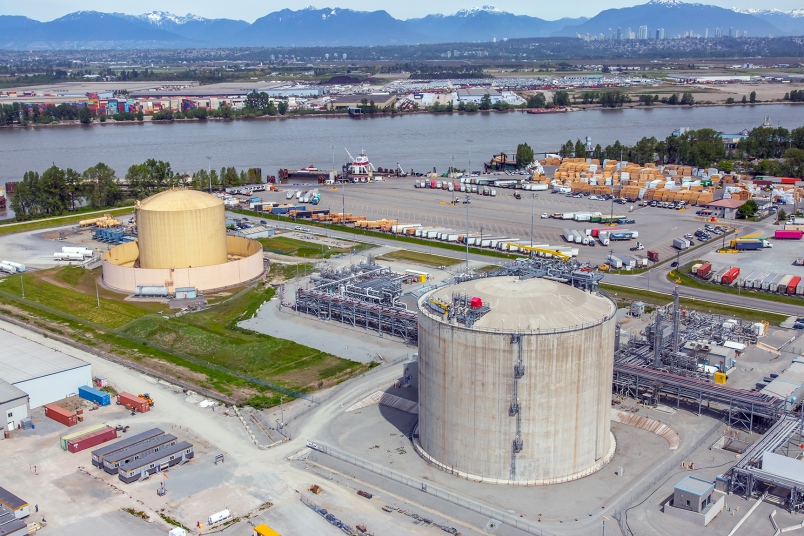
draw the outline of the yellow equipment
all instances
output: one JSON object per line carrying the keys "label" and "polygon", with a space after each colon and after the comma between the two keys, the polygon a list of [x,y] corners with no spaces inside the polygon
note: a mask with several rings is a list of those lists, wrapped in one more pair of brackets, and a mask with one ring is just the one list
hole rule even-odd
{"label": "yellow equipment", "polygon": [[716,372],[714,375],[714,383],[722,385],[726,384],[727,379],[727,375],[725,373],[721,372]]}
{"label": "yellow equipment", "polygon": [[447,314],[449,310],[450,306],[446,303],[442,301],[435,299],[430,299],[430,304],[439,308],[442,310],[443,314]]}
{"label": "yellow equipment", "polygon": [[521,250],[523,250],[539,254],[542,256],[548,257],[552,256],[565,261],[569,260],[571,256],[557,250],[529,246],[525,246],[518,244],[511,243],[507,243],[505,247],[509,249],[514,246]]}
{"label": "yellow equipment", "polygon": [[144,394],[138,394],[138,398],[139,397],[145,400],[149,403],[149,406],[154,406],[154,401],[147,392]]}

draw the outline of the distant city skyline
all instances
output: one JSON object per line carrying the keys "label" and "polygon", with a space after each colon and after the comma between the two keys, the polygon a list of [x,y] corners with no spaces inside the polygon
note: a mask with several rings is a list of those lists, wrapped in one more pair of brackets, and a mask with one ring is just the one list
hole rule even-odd
{"label": "distant city skyline", "polygon": [[[78,2],[70,0],[41,0],[34,2],[1,2],[1,15],[20,15],[43,21],[49,21],[76,11],[124,12],[133,16],[154,11],[163,11],[182,16],[189,13],[206,18],[220,18],[239,19],[250,22],[269,13],[286,8],[297,10],[310,6],[310,0],[292,1],[271,1],[242,0],[233,4],[207,0],[143,0],[134,4],[111,4],[104,0],[85,0]],[[571,3],[524,4],[516,0],[500,0],[492,3],[497,9],[519,15],[528,15],[548,20],[554,20],[566,17],[592,17],[604,9],[628,7],[645,3],[646,1],[615,0],[604,6],[593,0],[581,0]],[[385,10],[394,17],[400,19],[416,18],[436,13],[451,14],[461,9],[473,8],[483,5],[461,0],[447,0],[438,4],[436,9],[432,3],[420,0],[384,5],[368,0],[334,0],[313,4],[318,8],[333,7],[363,11]],[[780,0],[771,5],[758,6],[753,0],[716,0],[699,2],[729,9],[774,9],[789,11],[802,8],[798,0]]]}

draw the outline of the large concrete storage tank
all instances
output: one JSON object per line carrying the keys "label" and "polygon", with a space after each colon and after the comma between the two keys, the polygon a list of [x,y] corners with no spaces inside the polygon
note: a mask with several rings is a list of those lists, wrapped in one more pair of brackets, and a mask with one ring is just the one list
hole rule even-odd
{"label": "large concrete storage tank", "polygon": [[[423,296],[419,302],[419,453],[435,465],[468,478],[507,484],[526,485],[550,484],[580,478],[598,470],[613,457],[615,442],[610,430],[611,393],[616,306],[609,298],[546,279],[519,280],[513,277],[489,277],[442,288]],[[482,300],[483,309],[478,309],[478,299]]]}
{"label": "large concrete storage tank", "polygon": [[190,190],[167,190],[152,196],[138,204],[136,214],[139,248],[139,268],[183,268],[208,266],[227,263],[227,252],[224,207],[222,200],[212,195],[202,192]]}

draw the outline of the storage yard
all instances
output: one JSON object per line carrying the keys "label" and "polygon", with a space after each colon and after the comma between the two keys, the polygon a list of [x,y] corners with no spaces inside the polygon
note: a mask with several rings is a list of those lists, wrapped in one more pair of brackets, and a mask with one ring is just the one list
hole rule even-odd
{"label": "storage yard", "polygon": [[[55,308],[43,288],[78,288],[88,271],[39,270],[57,262],[102,263],[103,284],[135,297],[110,299],[111,289],[94,304],[76,299],[73,315],[166,349],[251,377],[270,378],[262,410],[218,401],[12,324],[0,323],[0,338],[25,341],[30,354],[66,353],[82,374],[76,386],[49,399],[31,393],[26,424],[8,429],[0,480],[16,478],[20,492],[40,508],[28,517],[56,534],[82,535],[98,518],[108,532],[155,534],[178,524],[192,533],[264,523],[283,534],[432,534],[434,529],[463,534],[591,534],[607,522],[626,533],[729,534],[742,517],[745,534],[771,533],[770,511],[780,528],[801,523],[804,495],[799,466],[804,343],[800,330],[685,308],[678,292],[661,304],[631,303],[600,290],[609,270],[634,271],[684,256],[696,278],[739,287],[784,294],[795,304],[802,275],[796,223],[774,225],[773,219],[731,222],[728,213],[743,197],[776,201],[798,195],[795,185],[756,188],[715,172],[574,161],[545,161],[560,184],[551,184],[542,173],[526,184],[482,184],[477,181],[518,181],[491,174],[432,188],[417,177],[319,187],[318,208],[288,203],[290,191],[243,192],[255,213],[224,212],[233,202],[198,192],[166,191],[138,204],[135,222],[100,220],[81,227],[0,237],[0,243],[50,252],[2,281],[4,294],[23,290]],[[263,276],[264,259],[301,263],[314,248],[320,262],[250,300],[225,299],[220,308],[166,317],[167,297],[197,299]],[[249,239],[230,235],[235,226],[247,231],[266,205],[300,221],[260,222],[281,238]],[[701,486],[701,501],[688,508],[682,502],[691,475]],[[458,246],[446,256],[425,257],[426,240]],[[465,246],[498,250],[506,258],[462,255]],[[401,252],[399,236],[423,239],[416,252]],[[363,231],[376,231],[374,249],[359,244]],[[95,499],[92,512],[76,512],[73,502]],[[257,258],[259,275],[251,264],[230,273],[226,267]],[[770,483],[774,504],[755,500],[764,495]],[[710,204],[726,192],[735,203]],[[351,235],[328,224],[347,223]],[[10,404],[19,393],[3,387]],[[102,233],[128,227],[122,237]],[[7,259],[22,266],[23,256]]]}

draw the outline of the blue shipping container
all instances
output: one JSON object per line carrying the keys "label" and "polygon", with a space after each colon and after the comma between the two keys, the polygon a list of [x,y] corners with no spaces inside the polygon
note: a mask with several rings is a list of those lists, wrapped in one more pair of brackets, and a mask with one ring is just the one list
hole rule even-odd
{"label": "blue shipping container", "polygon": [[78,388],[78,393],[80,397],[103,406],[110,405],[110,394],[106,392],[96,389],[90,386],[82,386]]}

